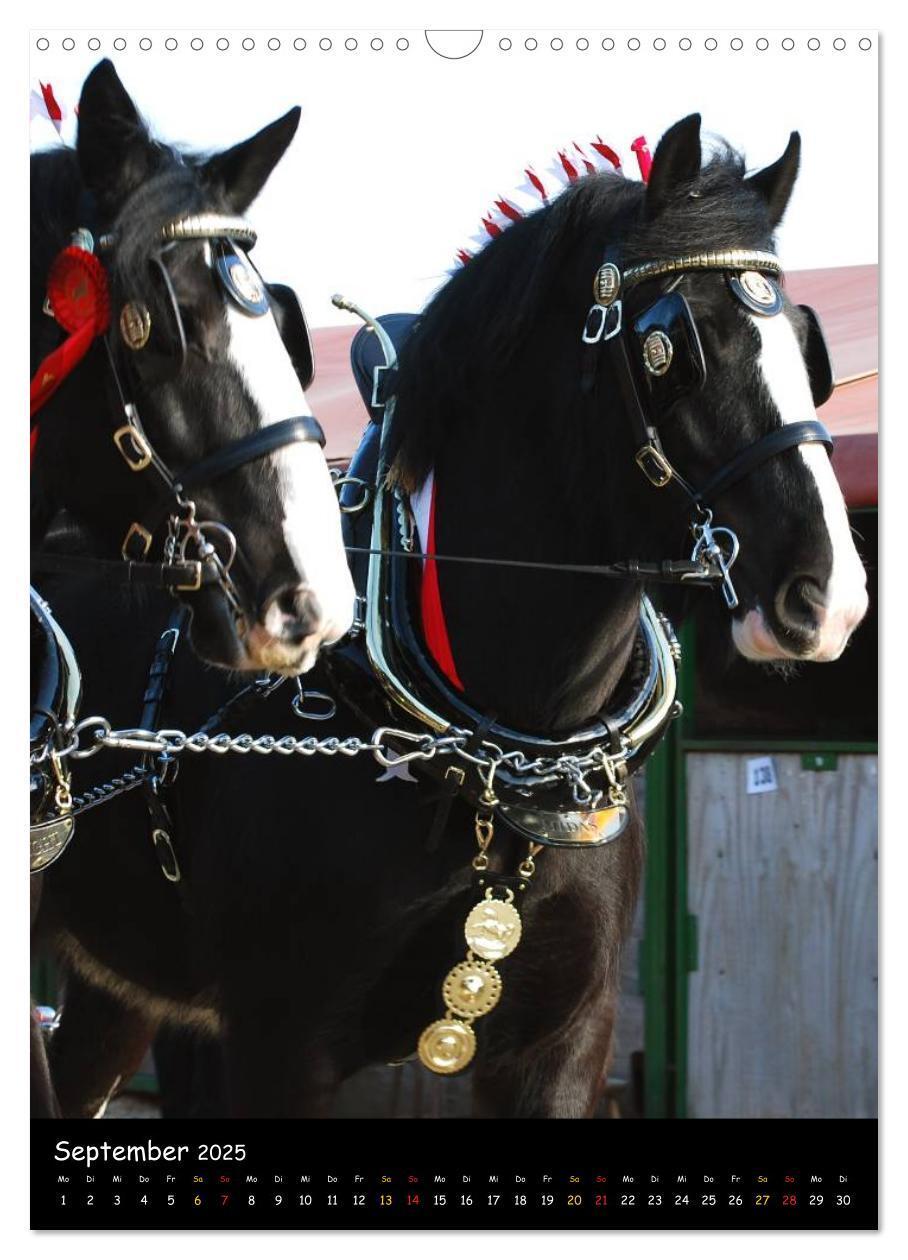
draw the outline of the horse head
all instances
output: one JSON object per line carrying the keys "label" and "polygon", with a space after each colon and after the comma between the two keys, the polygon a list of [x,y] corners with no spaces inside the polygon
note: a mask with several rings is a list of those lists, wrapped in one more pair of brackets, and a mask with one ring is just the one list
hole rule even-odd
{"label": "horse head", "polygon": [[[703,504],[741,543],[733,575],[738,598],[731,625],[734,647],[749,660],[836,660],[867,610],[866,576],[851,535],[845,504],[824,443],[808,430],[835,385],[822,332],[815,313],[790,301],[773,255],[774,233],[788,206],[798,171],[801,139],[793,132],[783,155],[773,164],[747,177],[740,157],[725,148],[703,166],[698,114],[673,125],[658,146],[640,212],[622,249],[626,267],[645,269],[659,259],[679,259],[678,270],[646,278],[628,294],[634,330],[633,350],[650,421],[657,428],[668,464],[701,494]],[[646,497],[668,529],[671,494],[667,486]],[[698,259],[727,251],[736,259],[733,267],[697,266]]]}
{"label": "horse head", "polygon": [[[434,469],[443,551],[479,555],[522,555],[549,562],[550,573],[496,573],[494,600],[508,610],[501,624],[477,623],[472,610],[492,595],[480,566],[442,566],[439,579],[451,643],[467,690],[529,720],[563,725],[602,704],[631,649],[638,586],[558,574],[559,564],[684,560],[710,540],[727,572],[724,584],[733,646],[748,659],[831,661],[840,655],[867,608],[866,579],[826,447],[832,441],[815,414],[834,386],[823,337],[815,313],[790,302],[774,247],[774,233],[787,207],[798,171],[800,141],[794,133],[780,160],[748,177],[741,155],[722,145],[703,164],[699,114],[676,123],[661,139],[647,185],[613,174],[591,174],[487,244],[435,297],[402,350],[393,443],[394,477],[412,493]],[[562,703],[568,676],[587,678],[569,705]],[[524,704],[528,675],[537,694]]]}
{"label": "horse head", "polygon": [[[303,315],[289,289],[267,286],[247,256],[256,236],[242,218],[296,134],[300,111],[295,109],[232,149],[205,156],[177,151],[153,139],[110,62],[104,60],[88,76],[81,93],[76,153],[39,155],[38,162],[67,162],[72,222],[65,223],[58,203],[55,252],[75,226],[90,228],[107,277],[111,314],[109,331],[42,412],[36,459],[37,498],[65,508],[111,552],[133,561],[201,562],[218,579],[178,593],[192,609],[191,638],[199,655],[221,667],[297,674],[311,668],[320,646],[344,635],[352,620],[354,596],[341,538],[336,497],[304,391],[311,375],[311,353]],[[49,242],[35,253],[47,262]]]}

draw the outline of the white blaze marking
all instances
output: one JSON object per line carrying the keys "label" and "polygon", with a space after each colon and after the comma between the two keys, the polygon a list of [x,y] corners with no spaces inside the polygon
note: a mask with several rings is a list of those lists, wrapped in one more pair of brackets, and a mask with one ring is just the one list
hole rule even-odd
{"label": "white blaze marking", "polygon": [[[339,638],[349,629],[353,618],[355,594],[343,546],[337,498],[321,448],[315,442],[296,442],[272,454],[271,458],[277,472],[279,492],[284,516],[283,531],[287,549],[302,581],[310,586],[324,614],[320,637],[329,642]],[[308,403],[272,315],[253,317],[229,304],[230,355],[239,370],[248,393],[259,410],[262,427],[288,418],[309,414]]]}
{"label": "white blaze marking", "polygon": [[[867,608],[866,575],[855,547],[848,520],[845,502],[826,449],[819,443],[803,443],[797,448],[816,485],[832,552],[832,567],[825,592],[826,610],[820,629],[820,641],[812,659],[834,660],[844,648],[851,632],[861,619]],[[761,347],[759,367],[769,394],[784,424],[817,418],[807,371],[794,328],[785,313],[772,317],[749,316],[760,337]],[[779,654],[767,648],[768,627],[754,623],[755,614],[749,614],[743,623],[734,623],[735,641],[745,654],[763,657]]]}

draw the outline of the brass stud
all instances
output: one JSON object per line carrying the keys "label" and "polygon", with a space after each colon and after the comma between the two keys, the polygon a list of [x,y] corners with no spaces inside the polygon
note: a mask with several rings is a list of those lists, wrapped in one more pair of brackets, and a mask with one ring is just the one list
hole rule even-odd
{"label": "brass stud", "polygon": [[654,330],[647,335],[643,345],[643,359],[646,370],[651,376],[660,377],[668,372],[673,356],[673,348],[671,340],[666,333],[661,330]]}
{"label": "brass stud", "polygon": [[621,274],[616,265],[612,263],[605,263],[597,271],[593,286],[595,300],[602,306],[607,307],[611,305],[618,296],[621,286]]}
{"label": "brass stud", "polygon": [[151,330],[151,316],[147,306],[140,302],[128,302],[123,307],[120,316],[119,325],[122,338],[127,347],[134,351],[141,350],[148,342]]}

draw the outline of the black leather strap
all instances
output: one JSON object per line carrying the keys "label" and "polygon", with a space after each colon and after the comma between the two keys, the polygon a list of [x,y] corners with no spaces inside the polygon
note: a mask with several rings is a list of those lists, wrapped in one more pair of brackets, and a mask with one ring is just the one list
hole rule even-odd
{"label": "black leather strap", "polygon": [[184,490],[188,490],[210,484],[245,464],[256,461],[277,450],[297,442],[318,442],[322,448],[325,444],[324,432],[314,416],[308,415],[288,419],[265,426],[254,433],[236,440],[174,474],[174,482]]}
{"label": "black leather strap", "polygon": [[236,469],[296,442],[317,442],[324,447],[325,438],[322,428],[314,416],[308,415],[286,419],[266,426],[227,445],[172,474],[171,489],[167,489],[139,523],[146,537],[155,535],[165,518],[173,508],[173,493],[191,491],[199,487],[210,485]]}
{"label": "black leather strap", "polygon": [[78,576],[101,577],[116,585],[149,586],[162,590],[181,589],[196,589],[219,582],[218,568],[211,562],[190,562],[178,564],[115,560],[60,553],[33,552],[31,556],[32,573],[62,573]]}
{"label": "black leather strap", "polygon": [[717,471],[695,496],[697,502],[709,507],[724,493],[763,463],[790,448],[806,443],[822,443],[831,454],[833,447],[833,439],[824,425],[818,419],[787,424],[759,439],[741,451]]}

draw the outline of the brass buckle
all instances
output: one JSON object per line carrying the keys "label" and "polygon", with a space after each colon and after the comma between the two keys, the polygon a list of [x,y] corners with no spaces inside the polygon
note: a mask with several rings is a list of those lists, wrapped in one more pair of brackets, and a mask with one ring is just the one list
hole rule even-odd
{"label": "brass buckle", "polygon": [[137,522],[132,522],[121,546],[121,554],[124,560],[131,561],[136,558],[130,554],[130,548],[133,538],[139,538],[142,546],[141,559],[148,555],[152,542],[152,535],[144,526]]}
{"label": "brass buckle", "polygon": [[[146,438],[131,423],[127,423],[113,433],[113,441],[119,452],[131,470],[135,472],[142,471],[152,463],[152,451]],[[129,451],[125,443],[127,439],[132,444],[133,452]]]}
{"label": "brass buckle", "polygon": [[172,589],[179,591],[186,591],[191,592],[200,590],[202,582],[202,563],[199,561],[186,561],[180,566],[183,567],[191,566],[194,574],[194,581],[191,583],[183,583],[175,585]]}
{"label": "brass buckle", "polygon": [[672,479],[673,471],[671,466],[665,456],[650,443],[638,450],[635,456],[635,460],[638,466],[653,486],[660,488],[665,486]]}

